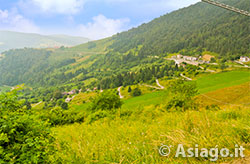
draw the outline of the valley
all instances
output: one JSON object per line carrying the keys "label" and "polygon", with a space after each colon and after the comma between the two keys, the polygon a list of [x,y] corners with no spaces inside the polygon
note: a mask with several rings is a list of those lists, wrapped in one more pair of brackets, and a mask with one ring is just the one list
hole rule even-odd
{"label": "valley", "polygon": [[[85,38],[56,35],[47,36],[0,31],[0,53],[0,163],[102,163],[120,163],[125,164],[136,163],[153,163],[157,164],[168,163],[180,164],[185,163],[197,164],[204,163],[249,163],[250,155],[250,66],[250,21],[248,17],[199,2],[190,6],[177,10],[131,29],[100,40],[91,41]],[[234,158],[211,155],[203,157],[177,158],[173,152],[177,150],[177,144],[183,144],[184,148],[195,147],[212,149],[216,147],[220,149],[226,148],[230,151],[235,151],[236,145],[245,147],[245,158],[238,157]],[[236,1],[232,0],[218,0],[224,3],[244,10],[249,11],[249,0]],[[168,157],[161,154],[161,146],[171,146],[171,152]],[[26,38],[27,43],[21,40]]]}

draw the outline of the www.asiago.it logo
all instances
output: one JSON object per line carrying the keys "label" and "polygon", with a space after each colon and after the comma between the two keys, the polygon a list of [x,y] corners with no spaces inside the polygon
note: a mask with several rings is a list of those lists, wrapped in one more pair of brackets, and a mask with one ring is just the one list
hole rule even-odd
{"label": "www.asiago.it logo", "polygon": [[183,144],[179,144],[175,150],[173,148],[175,147],[173,146],[162,145],[159,149],[159,154],[162,156],[169,156],[171,153],[171,149],[173,154],[174,152],[174,157],[177,158],[181,157],[184,158],[193,158],[191,157],[200,158],[204,158],[208,159],[213,162],[217,161],[220,158],[225,158],[229,157],[234,158],[239,158],[239,157],[243,158],[245,157],[244,152],[245,148],[243,146],[235,145],[234,151],[227,148],[218,148],[217,144],[214,148],[199,148],[199,145],[196,144],[195,147],[187,148],[184,147]]}

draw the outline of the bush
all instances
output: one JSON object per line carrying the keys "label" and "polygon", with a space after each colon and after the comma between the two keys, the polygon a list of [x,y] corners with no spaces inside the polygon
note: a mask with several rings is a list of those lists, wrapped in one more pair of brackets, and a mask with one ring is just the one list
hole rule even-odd
{"label": "bush", "polygon": [[53,144],[54,138],[50,134],[50,130],[48,124],[39,120],[33,115],[29,113],[30,111],[23,108],[22,110],[21,105],[22,103],[17,101],[17,95],[15,91],[0,96],[0,163],[51,163],[50,158],[54,153],[54,148]]}
{"label": "bush", "polygon": [[106,111],[98,111],[94,113],[90,115],[89,115],[86,121],[86,123],[90,124],[96,121],[106,117],[111,116],[109,115],[111,114]]}
{"label": "bush", "polygon": [[215,58],[211,58],[210,62],[212,63],[216,63],[216,59]]}
{"label": "bush", "polygon": [[128,92],[130,93],[132,90],[130,86],[129,85]]}
{"label": "bush", "polygon": [[139,88],[135,88],[132,92],[132,96],[137,97],[135,96],[140,96],[142,93],[140,89]]}
{"label": "bush", "polygon": [[176,110],[183,111],[190,109],[195,109],[197,108],[197,104],[195,104],[195,102],[193,98],[196,94],[197,96],[198,91],[195,83],[190,82],[186,82],[182,80],[178,80],[171,82],[169,87],[168,90],[169,92],[170,90],[170,96],[166,107],[168,111],[172,110]]}
{"label": "bush", "polygon": [[93,99],[91,100],[91,104],[90,109],[93,111],[100,110],[98,109],[104,110],[108,110],[121,108],[122,104],[122,102],[118,95],[114,92],[108,91],[106,91],[101,93]]}
{"label": "bush", "polygon": [[63,97],[61,92],[58,90],[54,92],[53,97],[57,100]]}
{"label": "bush", "polygon": [[82,113],[77,112],[69,110],[65,110],[58,107],[55,107],[49,111],[45,111],[39,115],[42,120],[48,120],[49,122],[52,126],[61,125],[70,124],[78,122],[79,123],[84,121],[84,114]]}
{"label": "bush", "polygon": [[65,102],[63,102],[60,106],[62,109],[67,110],[68,108],[68,104]]}
{"label": "bush", "polygon": [[216,111],[221,110],[219,106],[214,104],[206,106],[206,110]]}

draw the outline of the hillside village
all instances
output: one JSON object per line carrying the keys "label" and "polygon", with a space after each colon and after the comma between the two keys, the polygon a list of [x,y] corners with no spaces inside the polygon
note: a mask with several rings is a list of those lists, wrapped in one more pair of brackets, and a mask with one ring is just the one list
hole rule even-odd
{"label": "hillside village", "polygon": [[[186,64],[193,65],[202,69],[203,71],[204,69],[204,67],[200,65],[208,64],[213,65],[218,65],[218,63],[215,56],[208,54],[196,56],[197,57],[192,56],[188,56],[180,54],[176,54],[178,55],[174,55],[169,58],[165,58],[163,59],[175,61],[176,65],[177,65],[184,68],[186,67]],[[99,89],[97,87],[91,88],[93,89],[88,88],[83,91],[82,89],[74,89],[68,92],[63,92],[62,95],[67,98],[65,100],[66,103],[70,103],[75,97],[78,94],[82,92],[87,92],[85,93],[91,92],[95,92]],[[241,56],[240,59],[234,61],[234,62],[244,66],[245,67],[250,67],[244,64],[250,61],[250,58],[245,56]],[[162,88],[157,78],[156,81],[156,83],[157,87],[152,85],[144,84],[143,85],[150,88]],[[192,79],[189,77],[188,77],[181,73],[180,76],[181,77],[187,80],[191,81]],[[125,97],[121,94],[121,90],[122,86],[117,89],[120,98],[124,98]],[[206,72],[214,73],[217,71],[206,68]],[[159,56],[155,56],[152,58],[160,59],[160,57]],[[100,88],[100,92],[103,92],[102,88],[101,90]]]}
{"label": "hillside village", "polygon": [[179,54],[175,56],[170,57],[172,58],[170,59],[175,61],[177,65],[181,65],[180,64],[185,62],[185,63],[198,66],[199,64],[203,64],[205,63],[209,64],[211,62],[215,62],[215,57],[207,54],[203,56],[196,57],[190,56],[186,56]]}
{"label": "hillside village", "polygon": [[[171,56],[171,58],[166,58],[167,60],[171,60],[175,61],[175,63],[179,66],[183,63],[189,64],[197,66],[203,64],[211,64],[216,65],[218,64],[215,56],[214,56],[207,54],[206,54],[202,56],[197,57],[191,56],[187,56],[180,54],[176,54],[178,55]],[[249,67],[245,64],[248,62],[250,62],[250,58],[246,56],[241,56],[240,59],[235,60],[234,62],[245,66],[245,67]]]}

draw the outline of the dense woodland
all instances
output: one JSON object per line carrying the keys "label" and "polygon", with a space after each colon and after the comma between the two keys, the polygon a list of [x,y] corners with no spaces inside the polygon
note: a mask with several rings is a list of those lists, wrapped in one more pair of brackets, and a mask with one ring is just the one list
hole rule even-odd
{"label": "dense woodland", "polygon": [[[249,18],[235,13],[202,3],[198,3],[191,7],[182,9],[160,17],[147,24],[144,24],[138,28],[135,28],[129,31],[117,35],[112,38],[116,41],[109,47],[116,51],[124,53],[133,48],[140,45],[143,46],[138,55],[145,56],[154,54],[156,55],[160,55],[167,52],[177,52],[183,49],[200,52],[204,49],[218,53],[222,56],[237,54],[244,54],[249,53],[250,49],[250,25],[249,27],[250,22]],[[226,4],[233,6],[249,11],[250,2],[247,0],[233,1],[235,0],[220,0]]]}

